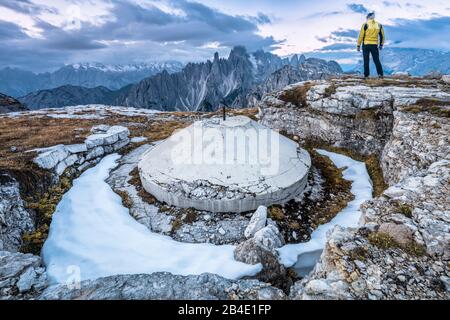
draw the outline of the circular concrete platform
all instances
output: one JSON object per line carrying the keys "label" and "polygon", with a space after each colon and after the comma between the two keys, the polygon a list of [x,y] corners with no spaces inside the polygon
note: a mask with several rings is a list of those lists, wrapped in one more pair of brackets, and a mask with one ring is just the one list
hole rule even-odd
{"label": "circular concrete platform", "polygon": [[187,128],[177,132],[144,155],[138,166],[141,179],[144,189],[160,201],[174,206],[216,212],[243,212],[255,210],[260,205],[267,206],[286,202],[297,196],[305,187],[311,162],[308,152],[298,147],[297,143],[246,117],[238,116],[224,120],[216,118],[199,121]]}

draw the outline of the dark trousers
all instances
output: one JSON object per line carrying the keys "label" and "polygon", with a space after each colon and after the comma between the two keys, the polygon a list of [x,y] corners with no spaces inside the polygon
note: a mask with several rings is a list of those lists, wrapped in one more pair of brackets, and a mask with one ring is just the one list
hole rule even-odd
{"label": "dark trousers", "polygon": [[364,70],[364,75],[365,77],[369,77],[370,73],[370,55],[371,53],[373,59],[379,76],[383,76],[383,69],[380,60],[379,54],[379,50],[377,45],[363,45]]}

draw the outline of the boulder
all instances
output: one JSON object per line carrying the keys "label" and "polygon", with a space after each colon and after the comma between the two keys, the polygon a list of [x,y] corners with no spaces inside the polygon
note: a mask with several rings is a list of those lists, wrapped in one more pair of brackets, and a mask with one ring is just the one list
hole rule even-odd
{"label": "boulder", "polygon": [[285,243],[284,239],[280,232],[279,232],[278,228],[273,225],[268,225],[255,233],[253,238],[257,243],[266,248],[272,251],[275,249],[282,247]]}
{"label": "boulder", "polygon": [[390,236],[398,243],[402,245],[407,245],[411,243],[413,241],[414,237],[414,233],[412,229],[407,226],[403,224],[389,223],[382,223],[378,231],[382,233],[388,234]]}
{"label": "boulder", "polygon": [[263,206],[260,206],[255,212],[252,216],[248,226],[247,227],[244,232],[245,237],[248,239],[254,236],[256,232],[260,230],[265,227],[267,220],[267,208]]}
{"label": "boulder", "polygon": [[54,168],[58,163],[64,160],[69,156],[69,152],[64,145],[57,145],[52,147],[37,150],[40,154],[32,161],[36,164],[41,168],[49,170]]}
{"label": "boulder", "polygon": [[277,253],[266,248],[261,245],[253,238],[238,245],[234,252],[234,258],[238,261],[253,265],[256,264],[261,263],[262,269],[256,276],[257,279],[261,281],[270,283],[275,286],[287,290],[292,284],[292,280],[287,276],[287,272],[284,266],[280,264]]}
{"label": "boulder", "polygon": [[[121,140],[127,139],[129,135],[129,131],[128,128],[121,126],[113,126],[108,128],[106,132],[102,131],[99,129],[94,130],[93,132],[102,132],[100,133],[96,133],[87,137],[85,143],[88,149],[92,149],[99,146],[111,145]],[[104,129],[107,127],[103,128]]]}
{"label": "boulder", "polygon": [[441,79],[443,81],[446,83],[450,84],[450,75],[443,75]]}
{"label": "boulder", "polygon": [[47,275],[44,268],[42,266],[42,261],[40,257],[29,254],[15,253],[4,251],[0,251],[0,299],[33,298],[35,294],[43,290],[48,284]]}

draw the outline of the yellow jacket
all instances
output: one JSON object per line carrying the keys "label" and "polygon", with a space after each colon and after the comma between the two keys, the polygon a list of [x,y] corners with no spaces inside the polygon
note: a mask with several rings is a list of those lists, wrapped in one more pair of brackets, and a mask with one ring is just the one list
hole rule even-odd
{"label": "yellow jacket", "polygon": [[377,45],[384,46],[385,36],[383,26],[377,22],[373,19],[369,19],[366,23],[364,23],[362,27],[359,35],[358,42],[357,46],[360,48],[361,44],[368,45]]}

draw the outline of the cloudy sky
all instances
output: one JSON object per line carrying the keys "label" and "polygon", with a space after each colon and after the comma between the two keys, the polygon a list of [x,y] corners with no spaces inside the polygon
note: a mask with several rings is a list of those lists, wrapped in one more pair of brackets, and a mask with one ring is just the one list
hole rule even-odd
{"label": "cloudy sky", "polygon": [[250,50],[263,49],[284,56],[295,53],[312,52],[326,56],[338,58],[341,63],[352,63],[355,58],[355,39],[368,11],[375,11],[379,22],[385,26],[389,46],[423,48],[450,51],[450,4],[448,0],[401,0],[381,1],[335,0],[329,1],[291,0],[75,0],[0,0],[0,41],[2,45],[0,52],[0,68],[8,66],[40,71],[52,70],[64,64],[80,62],[97,62],[119,64],[168,60],[189,61],[201,61],[210,58],[216,50],[222,55],[227,55],[233,45],[245,45]]}

